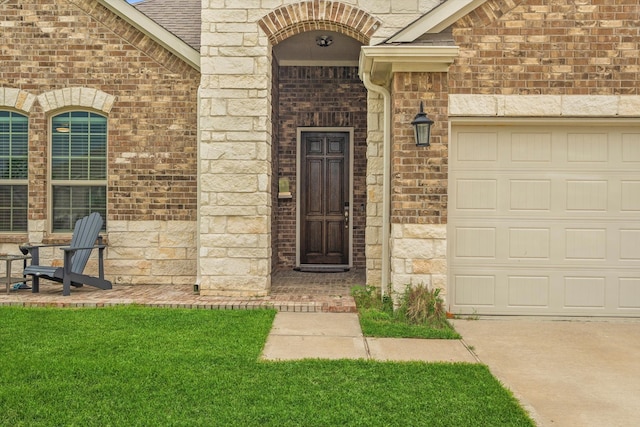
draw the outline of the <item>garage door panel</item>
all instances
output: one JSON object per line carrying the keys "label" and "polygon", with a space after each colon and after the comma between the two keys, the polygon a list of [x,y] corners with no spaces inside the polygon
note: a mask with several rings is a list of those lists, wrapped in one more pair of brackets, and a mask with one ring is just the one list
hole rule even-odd
{"label": "garage door panel", "polygon": [[461,132],[458,137],[457,150],[453,153],[457,161],[463,163],[467,162],[474,163],[482,162],[485,166],[489,164],[495,164],[498,159],[498,132],[489,132],[478,130],[470,130],[467,132]]}
{"label": "garage door panel", "polygon": [[552,134],[548,132],[543,133],[531,132],[515,132],[510,135],[511,142],[510,147],[511,148],[510,157],[511,163],[518,164],[535,163],[531,166],[538,168],[543,167],[545,163],[549,168],[552,161]]}
{"label": "garage door panel", "polygon": [[640,212],[640,180],[625,180],[620,183],[621,192],[620,201],[621,211],[626,212],[631,212],[633,213]]}
{"label": "garage door panel", "polygon": [[568,308],[605,308],[605,299],[606,279],[603,277],[565,277],[564,282],[564,306]]}
{"label": "garage door panel", "polygon": [[489,260],[497,265],[507,266],[511,263],[549,267],[555,267],[589,265],[609,266],[613,268],[634,266],[640,270],[640,224],[633,222],[580,221],[580,227],[575,227],[576,221],[556,218],[551,221],[537,220],[521,220],[499,216],[496,220],[464,218],[457,219],[454,224],[449,224],[449,237],[451,242],[449,258],[451,266],[475,265],[474,258],[483,263]]}
{"label": "garage door panel", "polygon": [[551,180],[547,179],[543,180],[539,179],[527,179],[520,178],[509,180],[509,211],[538,211],[548,213],[551,209]]}
{"label": "garage door panel", "polygon": [[[450,163],[449,183],[450,199],[448,222],[450,301],[452,311],[469,314],[533,314],[556,315],[640,316],[640,127],[612,128],[601,126],[473,126],[453,125],[450,151],[455,154]],[[458,146],[458,138],[462,132],[464,141],[463,147]]]}
{"label": "garage door panel", "polygon": [[450,295],[450,308],[461,314],[583,315],[606,316],[635,316],[640,308],[640,277],[627,277],[634,272],[618,272],[614,271],[551,269],[541,274],[540,269],[521,268],[512,270],[511,274],[499,271],[495,273],[485,267],[479,267],[472,269],[463,269],[452,278],[452,287]]}
{"label": "garage door panel", "polygon": [[618,284],[618,293],[619,297],[618,304],[621,309],[640,309],[640,277],[620,277]]}
{"label": "garage door panel", "polygon": [[495,303],[494,299],[495,297],[496,277],[492,275],[470,274],[461,274],[454,277],[456,292],[454,298],[455,304],[459,306],[467,306],[471,307],[486,306],[494,307]]}
{"label": "garage door panel", "polygon": [[623,262],[628,261],[640,261],[640,229],[620,229],[619,232],[620,237],[619,240],[619,248],[620,252],[619,257]]}
{"label": "garage door panel", "polygon": [[475,259],[482,258],[484,259],[496,257],[496,235],[497,231],[495,227],[461,227],[456,230],[456,250],[455,254],[456,258],[468,258]]}
{"label": "garage door panel", "polygon": [[566,180],[567,187],[566,194],[566,209],[569,211],[606,211],[608,206],[608,181],[604,180]]}
{"label": "garage door panel", "polygon": [[551,232],[550,228],[519,228],[515,227],[509,229],[509,238],[508,242],[509,252],[509,259],[523,259],[548,260],[551,258],[551,249],[550,242]]}
{"label": "garage door panel", "polygon": [[602,228],[581,228],[579,229],[569,228],[565,230],[564,242],[565,240],[565,261],[578,260],[606,260],[607,256],[607,230]]}
{"label": "garage door panel", "polygon": [[546,308],[549,306],[550,294],[550,280],[549,276],[531,275],[509,275],[507,284],[508,300],[508,307],[525,307]]}
{"label": "garage door panel", "polygon": [[497,180],[493,179],[489,180],[485,179],[470,178],[468,179],[460,179],[456,181],[457,193],[457,201],[456,205],[459,210],[497,210],[497,203],[498,195]]}
{"label": "garage door panel", "polygon": [[584,174],[566,173],[562,176],[554,172],[546,172],[542,171],[538,174],[515,172],[509,174],[493,172],[493,179],[487,179],[485,171],[470,171],[456,174],[450,186],[450,194],[452,202],[449,209],[450,215],[477,217],[478,211],[494,211],[496,215],[507,215],[540,218],[549,218],[553,216],[565,217],[569,215],[579,218],[602,218],[604,213],[607,219],[617,218],[635,218],[640,211],[640,179],[628,179],[630,173],[592,174],[590,179],[585,179]]}
{"label": "garage door panel", "polygon": [[622,162],[627,163],[631,163],[633,162],[640,163],[640,133],[623,133],[621,137],[622,141],[622,151]]}
{"label": "garage door panel", "polygon": [[570,164],[578,162],[600,163],[604,163],[608,162],[610,157],[609,135],[607,133],[595,132],[591,133],[575,132],[569,132],[567,135],[567,160]]}

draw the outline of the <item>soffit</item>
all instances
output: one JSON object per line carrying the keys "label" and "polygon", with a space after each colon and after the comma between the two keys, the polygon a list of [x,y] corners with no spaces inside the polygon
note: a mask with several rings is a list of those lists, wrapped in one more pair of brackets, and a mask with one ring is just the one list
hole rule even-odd
{"label": "soffit", "polygon": [[366,46],[361,49],[359,65],[361,78],[364,72],[369,74],[372,82],[379,85],[386,85],[393,73],[398,72],[447,72],[450,65],[458,55],[459,48],[455,46],[411,45],[380,45],[376,46]]}

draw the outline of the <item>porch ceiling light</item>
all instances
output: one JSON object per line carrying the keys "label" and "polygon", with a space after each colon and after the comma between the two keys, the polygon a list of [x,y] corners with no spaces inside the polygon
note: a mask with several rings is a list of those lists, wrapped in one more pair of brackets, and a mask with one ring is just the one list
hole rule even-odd
{"label": "porch ceiling light", "polygon": [[320,47],[329,47],[332,43],[333,45],[333,39],[331,36],[325,35],[321,35],[317,37],[316,38],[316,44]]}
{"label": "porch ceiling light", "polygon": [[421,100],[420,105],[420,110],[411,123],[414,128],[415,140],[417,146],[422,146],[426,147],[430,146],[430,139],[431,127],[434,121],[430,119],[424,111],[423,107],[423,103]]}

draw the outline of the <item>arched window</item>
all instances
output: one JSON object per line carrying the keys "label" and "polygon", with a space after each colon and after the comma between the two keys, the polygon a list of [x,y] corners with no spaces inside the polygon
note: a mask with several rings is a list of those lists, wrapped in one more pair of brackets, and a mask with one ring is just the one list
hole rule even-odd
{"label": "arched window", "polygon": [[28,117],[12,111],[0,110],[0,232],[27,232],[28,183]]}
{"label": "arched window", "polygon": [[107,157],[107,118],[96,113],[85,111],[68,111],[51,118],[51,184],[52,232],[65,232],[72,231],[76,221],[92,212],[99,212],[106,221]]}

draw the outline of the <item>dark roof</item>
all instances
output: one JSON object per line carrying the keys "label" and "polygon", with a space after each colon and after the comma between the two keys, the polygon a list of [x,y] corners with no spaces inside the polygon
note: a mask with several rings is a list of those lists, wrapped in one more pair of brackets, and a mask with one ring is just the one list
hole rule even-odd
{"label": "dark roof", "polygon": [[145,0],[131,5],[135,8],[172,33],[193,48],[200,51],[201,35],[201,0]]}

